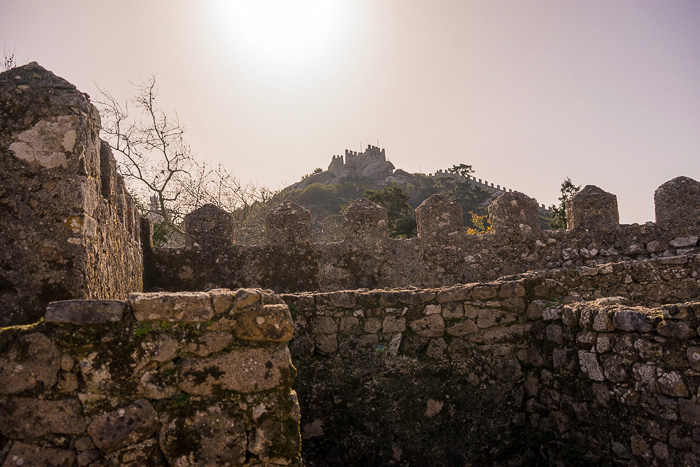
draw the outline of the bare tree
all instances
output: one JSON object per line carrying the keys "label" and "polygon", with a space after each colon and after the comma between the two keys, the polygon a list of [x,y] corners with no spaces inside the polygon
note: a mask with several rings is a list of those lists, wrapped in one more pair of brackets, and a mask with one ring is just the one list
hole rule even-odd
{"label": "bare tree", "polygon": [[172,238],[172,233],[182,234],[181,226],[184,215],[208,202],[240,216],[246,216],[252,204],[261,199],[266,191],[251,184],[245,184],[219,164],[217,168],[212,168],[210,162],[197,160],[183,137],[185,129],[176,116],[170,117],[158,107],[156,80],[154,76],[145,82],[133,85],[134,93],[123,105],[107,91],[98,87],[102,97],[96,101],[101,111],[103,136],[110,145],[117,160],[119,171],[132,188],[141,205],[150,206],[153,199],[155,206],[150,209],[161,220],[160,243],[168,243]]}
{"label": "bare tree", "polygon": [[15,50],[9,51],[5,45],[3,52],[3,57],[0,63],[0,71],[6,71],[13,68],[17,66],[16,59],[16,55]]}

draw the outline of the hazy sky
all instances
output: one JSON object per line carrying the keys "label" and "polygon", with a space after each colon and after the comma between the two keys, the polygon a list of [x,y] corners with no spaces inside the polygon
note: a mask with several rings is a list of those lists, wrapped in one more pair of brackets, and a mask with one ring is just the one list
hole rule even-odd
{"label": "hazy sky", "polygon": [[548,205],[556,202],[562,180],[568,175],[577,185],[593,184],[617,195],[622,223],[653,221],[653,192],[661,183],[682,174],[700,181],[700,0],[541,0],[463,0],[173,1],[62,1],[0,0],[0,45],[15,52],[20,63],[35,61],[96,97],[95,82],[118,96],[126,96],[132,82],[157,73],[162,108],[177,112],[187,129],[186,138],[198,156],[222,163],[241,178],[277,188],[295,181],[318,166],[326,170],[332,155],[371,144],[386,148],[387,157],[399,168],[427,173],[461,163],[473,164],[477,177],[523,192]]}

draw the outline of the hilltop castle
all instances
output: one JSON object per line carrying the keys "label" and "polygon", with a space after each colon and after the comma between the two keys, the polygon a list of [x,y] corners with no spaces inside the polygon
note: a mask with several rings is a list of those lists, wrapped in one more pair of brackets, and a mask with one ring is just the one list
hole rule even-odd
{"label": "hilltop castle", "polygon": [[334,155],[327,170],[338,177],[345,177],[354,175],[371,178],[377,180],[382,180],[392,173],[395,168],[393,164],[386,160],[385,150],[374,146],[368,145],[365,152],[359,153],[356,151],[345,150],[345,161],[341,155]]}

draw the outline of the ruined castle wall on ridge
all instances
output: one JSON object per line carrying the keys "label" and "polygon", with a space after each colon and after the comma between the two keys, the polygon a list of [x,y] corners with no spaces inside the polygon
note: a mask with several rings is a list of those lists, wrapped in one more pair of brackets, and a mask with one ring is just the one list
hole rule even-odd
{"label": "ruined castle wall on ridge", "polygon": [[[615,195],[587,186],[568,203],[569,231],[541,230],[536,201],[518,192],[505,192],[489,206],[493,233],[471,237],[464,230],[461,206],[440,195],[429,198],[416,210],[419,238],[389,240],[387,210],[363,198],[342,212],[343,243],[313,243],[309,211],[285,202],[266,216],[267,244],[255,246],[235,245],[231,214],[207,204],[185,217],[185,248],[152,248],[148,221],[139,223],[107,146],[98,139],[99,118],[84,94],[34,63],[0,75],[0,302],[3,324],[44,320],[35,324],[0,329],[0,456],[4,464],[153,465],[300,465],[299,447],[310,465],[450,465],[483,464],[540,465],[597,459],[620,465],[700,465],[700,245],[700,183],[682,176],[662,184],[655,193],[656,223],[620,226]],[[148,292],[141,294],[141,253]],[[75,296],[104,299],[52,301]]]}
{"label": "ruined castle wall on ridge", "polygon": [[[177,249],[155,248],[147,250],[146,288],[156,290],[198,290],[217,287],[265,287],[281,292],[324,291],[363,288],[406,287],[432,287],[489,280],[533,270],[589,266],[624,260],[639,260],[700,252],[698,241],[700,230],[695,212],[691,208],[700,204],[699,183],[684,176],[663,184],[657,191],[657,215],[662,223],[619,225],[616,196],[595,187],[587,187],[574,197],[569,207],[571,230],[540,230],[537,202],[521,193],[507,191],[490,205],[491,234],[467,235],[461,219],[462,211],[459,205],[440,195],[434,195],[416,209],[419,237],[410,239],[389,239],[386,227],[386,218],[376,214],[384,209],[366,200],[359,200],[343,213],[344,242],[335,243],[312,243],[309,235],[311,219],[307,211],[299,206],[273,211],[272,234],[265,245],[251,246],[237,245],[232,241],[229,228],[218,227],[205,234],[193,227],[189,247]],[[197,211],[192,216],[206,222],[204,214]],[[217,239],[218,231],[226,233]]]}
{"label": "ruined castle wall on ridge", "polygon": [[216,291],[208,293],[153,294],[135,293],[127,301],[105,300],[73,300],[50,303],[43,324],[0,331],[0,433],[3,439],[0,461],[5,457],[5,465],[197,466],[202,465],[300,465],[299,404],[291,386],[296,374],[287,344],[294,330],[288,308],[278,297],[260,290]]}
{"label": "ruined castle wall on ridge", "polygon": [[[700,386],[700,341],[697,330],[700,319],[700,255],[690,255],[524,274],[514,279],[430,289],[360,290],[281,295],[292,311],[296,332],[289,346],[299,374],[295,384],[301,408],[302,453],[310,465],[463,465],[467,463],[507,465],[554,465],[568,453],[613,464],[698,465],[700,406],[695,396]],[[536,457],[543,452],[554,457]]]}
{"label": "ruined castle wall on ridge", "polygon": [[33,63],[0,73],[0,210],[0,325],[34,322],[39,319],[49,301],[73,298],[125,298],[128,293],[142,289],[142,264],[138,218],[131,197],[126,191],[108,146],[99,139],[100,115],[86,96],[72,85]]}

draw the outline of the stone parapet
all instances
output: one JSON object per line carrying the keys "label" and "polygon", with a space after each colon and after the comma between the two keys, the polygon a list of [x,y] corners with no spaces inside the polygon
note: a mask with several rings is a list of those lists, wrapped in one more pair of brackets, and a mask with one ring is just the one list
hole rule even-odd
{"label": "stone parapet", "polygon": [[[540,230],[537,203],[521,193],[507,192],[491,204],[490,213],[493,232],[469,236],[464,228],[461,205],[435,194],[416,209],[419,238],[397,239],[387,238],[386,211],[368,200],[358,200],[343,212],[344,241],[339,243],[312,243],[310,233],[310,214],[304,208],[287,203],[272,211],[268,245],[257,246],[237,245],[227,237],[214,242],[217,248],[148,249],[145,263],[147,279],[146,288],[158,290],[198,290],[215,287],[264,287],[280,292],[327,291],[368,287],[432,287],[489,280],[533,270],[584,267],[594,268],[601,264],[620,261],[650,259],[700,253],[700,229],[689,216],[695,211],[664,204],[663,212],[673,211],[677,224],[618,225],[617,197],[593,186],[587,186],[569,203],[570,230]],[[685,178],[673,198],[679,198],[678,190],[691,189],[696,182]]]}
{"label": "stone parapet", "polygon": [[[552,464],[572,453],[590,463],[696,465],[699,445],[692,434],[700,422],[700,407],[694,397],[700,385],[700,337],[697,330],[700,323],[700,256],[679,256],[641,262],[627,262],[526,274],[493,282],[464,284],[428,289],[355,290],[280,295],[291,309],[296,331],[289,347],[299,374],[295,385],[302,409],[303,456],[309,464],[358,465],[421,464],[460,465],[466,462],[506,465],[519,461],[525,465]],[[350,448],[362,439],[363,450]]]}
{"label": "stone parapet", "polygon": [[44,324],[2,330],[0,339],[0,432],[8,443],[2,453],[6,465],[20,465],[13,460],[24,459],[23,465],[258,465],[300,465],[299,405],[291,386],[296,374],[287,345],[294,329],[288,307],[272,293],[256,289],[218,290],[207,293],[135,293],[126,301],[75,300],[50,303]]}
{"label": "stone parapet", "polygon": [[100,119],[97,111],[88,98],[69,83],[33,62],[0,74],[0,218],[0,325],[31,323],[39,319],[49,301],[76,298],[125,299],[128,293],[142,288],[142,256],[139,236],[140,226],[132,198],[126,191],[108,145],[99,139]]}

